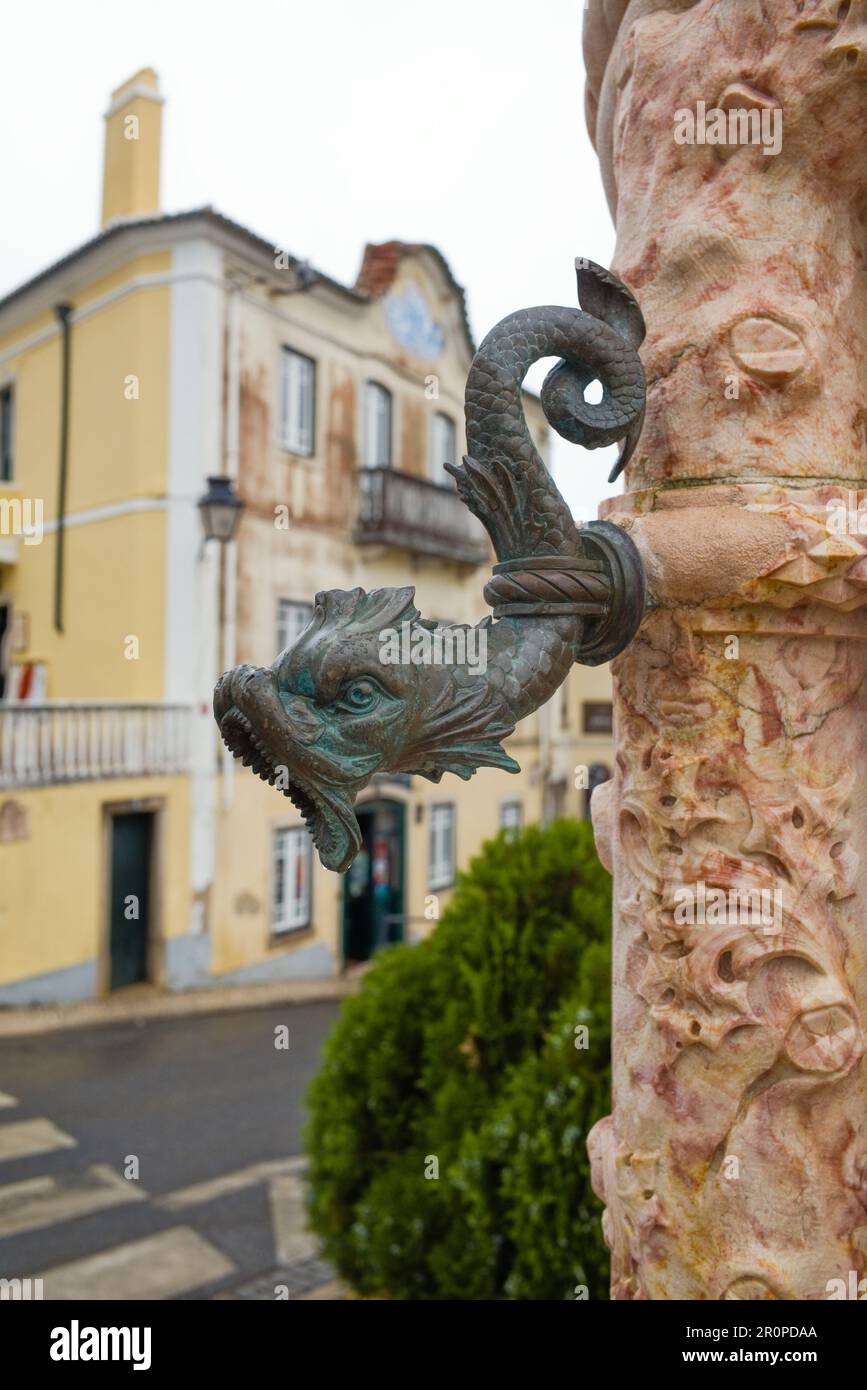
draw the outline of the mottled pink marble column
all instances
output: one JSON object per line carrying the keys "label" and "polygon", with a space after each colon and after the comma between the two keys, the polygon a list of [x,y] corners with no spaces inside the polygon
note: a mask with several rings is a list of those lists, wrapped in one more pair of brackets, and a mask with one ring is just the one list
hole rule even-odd
{"label": "mottled pink marble column", "polygon": [[[585,26],[589,118],[618,230],[615,270],[638,297],[647,321],[648,418],[621,497],[609,500],[602,513],[629,530],[646,560],[655,607],[615,668],[616,775],[593,799],[600,853],[614,875],[614,1113],[595,1128],[589,1143],[612,1257],[612,1294],[621,1299],[828,1298],[840,1280],[867,1275],[867,1079],[863,1057],[867,994],[867,681],[867,0],[591,0]],[[780,132],[779,152],[766,154],[761,143],[679,143],[684,111],[744,111],[727,130]],[[775,922],[754,922],[739,908],[684,921],[685,887],[695,901],[715,890],[761,893],[780,908]]]}

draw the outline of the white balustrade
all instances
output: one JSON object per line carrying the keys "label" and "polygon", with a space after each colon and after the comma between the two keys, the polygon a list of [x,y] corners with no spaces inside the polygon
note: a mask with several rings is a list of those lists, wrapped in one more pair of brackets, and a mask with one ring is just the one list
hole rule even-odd
{"label": "white balustrade", "polygon": [[50,702],[0,704],[0,790],[87,780],[182,773],[189,770],[192,717],[192,706],[106,702]]}

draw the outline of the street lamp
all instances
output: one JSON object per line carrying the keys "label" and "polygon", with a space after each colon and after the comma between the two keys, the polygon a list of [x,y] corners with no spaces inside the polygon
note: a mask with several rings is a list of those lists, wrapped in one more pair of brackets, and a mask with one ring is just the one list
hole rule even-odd
{"label": "street lamp", "polygon": [[216,540],[222,543],[226,543],[234,539],[244,504],[234,491],[232,480],[228,476],[216,475],[207,478],[207,489],[198,502],[205,540]]}
{"label": "street lamp", "polygon": [[244,504],[234,489],[232,479],[226,475],[212,475],[207,478],[207,490],[199,499],[198,503],[205,543],[214,540],[219,541],[219,570],[217,596],[217,651],[218,671],[222,672],[226,663],[226,569],[226,555],[229,543],[235,538]]}

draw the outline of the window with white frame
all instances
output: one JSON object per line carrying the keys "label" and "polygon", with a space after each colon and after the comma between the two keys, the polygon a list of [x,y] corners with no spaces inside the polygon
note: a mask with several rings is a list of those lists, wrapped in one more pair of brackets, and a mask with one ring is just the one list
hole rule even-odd
{"label": "window with white frame", "polygon": [[0,482],[12,482],[14,475],[13,452],[14,389],[10,384],[0,388]]}
{"label": "window with white frame", "polygon": [[279,828],[274,832],[273,847],[273,886],[272,931],[276,936],[307,927],[310,922],[311,888],[311,840],[305,827]]}
{"label": "window with white frame", "polygon": [[312,617],[313,611],[312,605],[280,598],[277,605],[277,652],[282,652],[293,645]]}
{"label": "window with white frame", "polygon": [[364,400],[363,431],[363,465],[369,468],[392,465],[392,401],[391,392],[377,382],[369,381],[365,383]]}
{"label": "window with white frame", "polygon": [[429,861],[429,886],[433,889],[449,887],[454,882],[455,866],[455,808],[453,804],[434,804],[430,810]]}
{"label": "window with white frame", "polygon": [[444,486],[452,486],[453,482],[451,475],[443,468],[446,462],[454,464],[456,460],[456,428],[453,420],[441,412],[435,412],[431,418],[429,461],[429,468],[431,479],[438,484]]}
{"label": "window with white frame", "polygon": [[302,455],[311,455],[314,451],[315,370],[315,364],[312,359],[289,348],[283,348],[281,358],[281,445],[285,450]]}
{"label": "window with white frame", "polygon": [[523,820],[523,806],[521,800],[511,800],[502,802],[500,813],[500,824],[509,839],[515,838],[521,828]]}

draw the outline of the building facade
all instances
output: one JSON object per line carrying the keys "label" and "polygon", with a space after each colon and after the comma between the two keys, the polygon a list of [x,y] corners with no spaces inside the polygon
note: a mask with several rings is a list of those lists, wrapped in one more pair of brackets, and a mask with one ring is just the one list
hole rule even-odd
{"label": "building facade", "polygon": [[[430,931],[449,896],[456,870],[496,831],[560,813],[584,813],[578,763],[605,763],[598,728],[578,747],[583,705],[611,701],[606,674],[592,672],[598,699],[568,682],[563,699],[519,726],[507,747],[524,769],[519,777],[484,769],[470,781],[385,778],[367,789],[357,805],[365,850],[346,877],[321,869],[293,804],[234,763],[219,742],[210,707],[216,675],[241,660],[266,665],[304,629],[316,590],[413,583],[422,614],[447,622],[477,622],[492,555],[485,534],[460,501],[442,464],[463,452],[463,389],[473,350],[463,293],[438,250],[395,242],[367,248],[356,284],[342,286],[209,208],[167,216],[159,211],[160,99],[155,74],[145,69],[114,93],[107,117],[102,231],[0,302],[0,1004],[86,999],[141,980],[176,989],[215,983],[330,976],[389,942]],[[204,542],[196,503],[214,475],[230,477],[245,507],[235,541]],[[528,394],[526,415],[544,456],[548,432],[538,401]]]}

